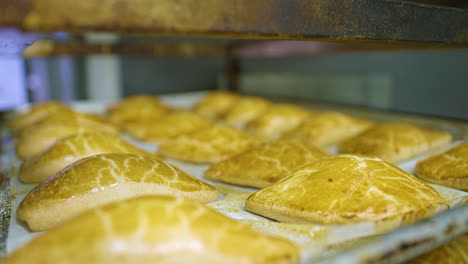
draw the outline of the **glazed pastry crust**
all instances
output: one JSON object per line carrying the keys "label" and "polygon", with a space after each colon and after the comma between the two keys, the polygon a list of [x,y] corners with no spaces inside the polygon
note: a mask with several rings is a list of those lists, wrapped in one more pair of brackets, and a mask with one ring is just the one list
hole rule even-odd
{"label": "glazed pastry crust", "polygon": [[92,133],[100,129],[96,127],[84,125],[71,121],[57,123],[55,122],[42,124],[29,129],[23,133],[16,141],[16,154],[23,160],[31,158],[34,156],[39,154],[59,140],[63,138],[77,134]]}
{"label": "glazed pastry crust", "polygon": [[277,182],[293,171],[318,160],[330,156],[327,152],[309,143],[296,140],[279,140],[266,143],[247,151],[215,164],[205,172],[205,178],[211,180],[224,182],[232,184],[261,188],[268,186]]}
{"label": "glazed pastry crust", "polygon": [[156,160],[145,156],[126,154],[102,154],[80,160],[68,166],[51,178],[35,187],[20,204],[17,213],[18,217],[26,222],[32,231],[46,230],[88,209],[112,202],[140,196],[157,194],[164,195],[183,196],[204,203],[212,202],[217,199],[218,193],[214,187],[195,178],[162,160]]}
{"label": "glazed pastry crust", "polygon": [[313,116],[313,113],[307,110],[293,105],[285,104],[276,104],[270,107],[269,107],[267,111],[257,118],[252,121],[247,125],[247,129],[260,136],[269,138],[273,139],[278,138],[284,133],[294,129],[302,123],[305,119]]}
{"label": "glazed pastry crust", "polygon": [[418,127],[414,125],[403,123],[386,123],[377,125],[358,135],[344,142],[340,146],[340,153],[353,153],[379,157],[391,163],[397,163],[446,145],[452,141],[452,136],[449,132],[435,131]]}
{"label": "glazed pastry crust", "polygon": [[205,96],[193,107],[193,111],[198,114],[205,117],[213,119],[217,119],[221,117],[236,103],[239,98],[237,94],[231,92],[225,91],[217,91],[209,93]]}
{"label": "glazed pastry crust", "polygon": [[124,130],[135,138],[144,141],[156,143],[162,142],[175,137],[202,129],[214,124],[211,120],[202,117],[191,112],[179,111],[171,113],[155,122],[129,122],[124,125]]}
{"label": "glazed pastry crust", "polygon": [[70,113],[73,112],[71,108],[64,104],[60,102],[54,101],[49,101],[41,104],[33,105],[30,110],[24,113],[18,115],[14,117],[8,122],[8,126],[14,135],[18,133],[25,128],[32,125],[37,122],[44,118],[53,113],[62,112],[66,112]]}
{"label": "glazed pastry crust", "polygon": [[374,124],[370,121],[356,118],[337,112],[329,112],[320,114],[308,120],[304,121],[301,125],[285,134],[282,138],[292,138],[299,139],[310,142],[316,145],[321,146],[338,143],[350,138],[360,133],[369,128]]}
{"label": "glazed pastry crust", "polygon": [[71,264],[86,263],[90,264],[107,263],[157,263],[161,264],[178,263],[295,263],[299,262],[299,248],[292,243],[284,239],[259,233],[242,224],[198,203],[186,199],[163,196],[147,196],[110,204],[90,210],[66,223],[40,235],[7,257],[4,262],[9,264],[26,263],[44,264],[55,263],[67,263]]}
{"label": "glazed pastry crust", "polygon": [[157,97],[149,95],[136,95],[127,97],[115,104],[110,106],[107,110],[107,117],[109,121],[120,126],[128,122],[133,122],[137,121],[144,122],[149,122],[157,120],[161,118],[168,113],[170,107],[163,105]]}
{"label": "glazed pastry crust", "polygon": [[110,153],[125,153],[148,156],[159,159],[156,155],[149,153],[138,148],[125,141],[116,135],[105,133],[88,133],[86,134],[78,134],[64,138],[58,141],[44,152],[25,161],[22,165],[19,172],[19,179],[25,183],[39,183],[49,178],[70,164],[83,158],[99,154]]}
{"label": "glazed pastry crust", "polygon": [[248,211],[280,221],[301,223],[342,224],[400,218],[403,223],[412,222],[432,214],[437,210],[446,209],[447,205],[442,196],[434,189],[424,182],[400,169],[380,159],[357,155],[339,155],[326,159],[321,159],[294,172],[279,182],[263,189],[253,194],[247,199],[245,207]]}
{"label": "glazed pastry crust", "polygon": [[428,264],[432,263],[455,264],[463,264],[468,263],[468,234],[465,234],[441,246],[426,253],[407,262],[406,264]]}
{"label": "glazed pastry crust", "polygon": [[239,99],[233,106],[225,115],[222,119],[228,124],[238,127],[243,127],[249,122],[253,120],[266,111],[270,107],[271,103],[263,98],[250,96],[244,96]]}
{"label": "glazed pastry crust", "polygon": [[183,135],[172,140],[167,141],[161,144],[158,153],[164,156],[188,162],[199,163],[214,163],[226,159],[231,156],[242,152],[254,147],[262,142],[255,137],[247,133],[229,126],[219,125],[215,125],[189,134]]}
{"label": "glazed pastry crust", "polygon": [[417,176],[430,182],[454,188],[466,191],[468,191],[468,142],[464,142],[453,148],[442,153],[431,156],[417,163],[415,171]]}

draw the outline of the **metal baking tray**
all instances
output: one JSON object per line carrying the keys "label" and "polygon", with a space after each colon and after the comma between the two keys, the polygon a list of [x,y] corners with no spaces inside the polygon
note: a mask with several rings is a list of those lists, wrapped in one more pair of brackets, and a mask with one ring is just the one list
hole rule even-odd
{"label": "metal baking tray", "polygon": [[[230,217],[237,219],[258,231],[285,237],[297,243],[302,249],[301,263],[397,263],[410,259],[468,231],[468,193],[444,187],[433,185],[454,206],[449,210],[411,225],[395,228],[395,224],[366,222],[357,224],[328,226],[324,225],[279,223],[250,213],[243,210],[243,203],[246,197],[257,189],[238,187],[226,184],[211,182],[222,194],[219,200],[207,205]],[[1,132],[3,151],[0,156],[0,168],[2,184],[0,191],[0,256],[7,254],[31,239],[39,233],[32,233],[16,218],[15,211],[19,203],[33,186],[20,183],[16,176],[20,162],[14,151],[14,142],[3,125]],[[300,105],[316,109],[341,111],[377,121],[399,120],[446,130],[452,133],[458,142],[467,138],[468,124],[461,121],[389,112],[382,112],[366,109],[346,106],[300,102],[296,101]],[[161,96],[162,100],[169,104],[181,107],[190,107],[205,93],[187,93]],[[103,113],[109,102],[97,102],[86,101],[72,103],[73,107],[80,111]],[[168,161],[196,177],[201,178],[208,165],[189,164],[174,160]],[[149,151],[154,151],[158,145],[139,142],[125,135],[125,139],[134,144]],[[431,153],[427,154],[397,165],[411,173],[416,162]],[[22,106],[18,111],[25,110],[29,106]],[[332,145],[328,150],[335,151]]]}

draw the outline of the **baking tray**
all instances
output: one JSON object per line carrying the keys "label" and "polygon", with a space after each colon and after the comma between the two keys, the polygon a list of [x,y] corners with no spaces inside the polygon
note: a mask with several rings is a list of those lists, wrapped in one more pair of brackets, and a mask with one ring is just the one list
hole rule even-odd
{"label": "baking tray", "polygon": [[[366,222],[349,225],[328,225],[279,223],[250,213],[242,209],[246,197],[257,189],[239,187],[210,181],[222,194],[219,200],[207,205],[230,217],[238,220],[261,232],[282,236],[294,241],[302,248],[301,263],[399,263],[429,250],[461,234],[468,232],[468,193],[432,184],[454,207],[449,210],[417,223],[395,229],[396,223],[380,223]],[[20,162],[14,151],[14,143],[6,129],[1,127],[3,151],[0,157],[0,169],[3,175],[0,191],[0,254],[5,255],[28,241],[38,234],[29,232],[22,222],[18,221],[14,212],[19,203],[34,185],[20,183],[16,176]],[[382,113],[350,107],[321,104],[306,105],[302,106],[322,109],[342,111],[378,121],[395,120],[402,120],[448,130],[454,135],[456,142],[466,138],[466,123],[451,120],[392,113]],[[168,104],[180,107],[190,107],[205,93],[189,93],[161,96],[162,100]],[[73,107],[80,111],[103,113],[110,102],[97,102],[86,101],[72,103]],[[196,177],[201,179],[204,171],[210,166],[190,164],[174,160],[167,160]],[[431,153],[429,153],[397,165],[411,174],[416,162]],[[151,151],[156,150],[157,145],[140,142],[124,135],[126,140],[144,149]],[[27,109],[27,105],[17,109],[21,111]],[[327,150],[334,152],[333,146]]]}

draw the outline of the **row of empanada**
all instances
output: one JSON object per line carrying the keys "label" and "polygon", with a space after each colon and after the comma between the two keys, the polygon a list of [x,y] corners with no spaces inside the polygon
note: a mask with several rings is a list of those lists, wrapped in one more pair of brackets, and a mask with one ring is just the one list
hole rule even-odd
{"label": "row of empanada", "polygon": [[[7,263],[56,263],[60,262],[75,263],[161,263],[165,262],[236,263],[244,261],[256,263],[296,263],[299,256],[299,249],[289,241],[258,233],[202,205],[187,200],[153,195],[167,195],[183,197],[204,203],[216,200],[219,194],[214,187],[191,176],[157,156],[139,149],[128,143],[115,134],[83,128],[80,122],[76,121],[77,130],[68,126],[66,131],[60,122],[40,122],[47,127],[28,133],[30,143],[45,139],[41,144],[35,146],[37,154],[27,157],[20,170],[20,179],[25,182],[41,182],[27,195],[18,208],[17,216],[26,222],[31,229],[37,231],[50,229],[3,260]],[[224,241],[245,246],[232,248],[221,247],[218,243]],[[255,244],[262,246],[262,254],[257,252]],[[120,243],[117,252],[114,245]]]}

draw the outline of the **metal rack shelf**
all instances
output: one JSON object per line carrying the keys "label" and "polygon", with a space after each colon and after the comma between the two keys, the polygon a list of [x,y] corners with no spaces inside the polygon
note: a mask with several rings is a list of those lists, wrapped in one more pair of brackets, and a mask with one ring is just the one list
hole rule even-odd
{"label": "metal rack shelf", "polygon": [[380,43],[399,42],[403,43],[412,42],[431,45],[438,44],[453,46],[468,46],[468,10],[456,8],[393,0],[376,1],[372,0],[292,0],[288,1],[276,0],[227,0],[223,1],[213,0],[200,1],[196,0],[134,0],[130,1],[120,0],[104,0],[97,3],[91,0],[75,1],[47,0],[0,0],[0,27],[12,27],[35,32],[66,32],[74,34],[84,34],[90,32],[102,32],[107,33],[214,37],[256,39],[319,40],[324,41],[356,41],[370,40]]}

